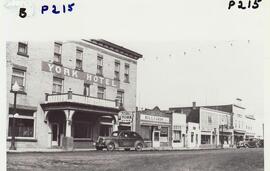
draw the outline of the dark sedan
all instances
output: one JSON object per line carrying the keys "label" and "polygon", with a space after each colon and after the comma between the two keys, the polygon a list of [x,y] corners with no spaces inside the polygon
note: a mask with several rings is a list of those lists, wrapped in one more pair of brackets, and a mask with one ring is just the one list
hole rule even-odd
{"label": "dark sedan", "polygon": [[100,136],[97,141],[95,145],[97,150],[102,150],[106,147],[108,151],[112,151],[117,148],[123,148],[126,150],[130,150],[131,148],[135,148],[135,150],[140,151],[141,151],[144,146],[144,142],[142,138],[138,133],[132,131],[128,131],[124,130],[126,131],[116,131],[112,132],[111,136],[106,137]]}

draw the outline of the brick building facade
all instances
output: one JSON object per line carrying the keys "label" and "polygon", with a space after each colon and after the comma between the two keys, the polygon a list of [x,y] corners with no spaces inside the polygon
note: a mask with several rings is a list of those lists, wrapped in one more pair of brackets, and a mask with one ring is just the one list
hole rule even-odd
{"label": "brick building facade", "polygon": [[[135,111],[136,105],[136,100],[137,60],[143,57],[142,55],[125,48],[104,40],[93,40],[45,42],[7,42],[6,46],[7,88],[7,106],[9,113],[6,118],[8,123],[7,136],[7,141],[10,141],[12,121],[16,120],[16,146],[19,148],[45,148],[60,147],[65,145],[65,143],[71,143],[71,147],[90,147],[99,135],[108,135],[112,130],[117,130],[119,125],[118,118],[118,114],[121,110],[130,111]],[[12,85],[16,82],[20,85],[20,90],[17,95],[17,111],[18,115],[14,115],[14,93],[11,91]],[[134,123],[130,123],[125,125],[131,129]],[[6,146],[10,146],[9,142]]]}

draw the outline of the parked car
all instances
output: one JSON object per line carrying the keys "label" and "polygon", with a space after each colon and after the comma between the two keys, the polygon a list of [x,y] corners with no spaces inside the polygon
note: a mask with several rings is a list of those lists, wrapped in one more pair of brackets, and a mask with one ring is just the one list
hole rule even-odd
{"label": "parked car", "polygon": [[264,148],[264,141],[265,140],[261,139],[259,140],[258,140],[257,144],[259,148]]}
{"label": "parked car", "polygon": [[137,133],[132,131],[128,131],[124,130],[126,131],[115,131],[110,134],[112,135],[107,137],[101,136],[99,136],[95,146],[97,150],[102,150],[106,147],[108,151],[112,151],[116,149],[117,148],[123,148],[126,150],[130,150],[131,148],[135,148],[136,151],[140,151],[142,150],[144,146],[144,142],[142,137]]}
{"label": "parked car", "polygon": [[237,148],[254,148],[263,146],[263,142],[262,142],[259,140],[255,138],[250,138],[252,139],[247,139],[243,141],[239,141],[237,144]]}

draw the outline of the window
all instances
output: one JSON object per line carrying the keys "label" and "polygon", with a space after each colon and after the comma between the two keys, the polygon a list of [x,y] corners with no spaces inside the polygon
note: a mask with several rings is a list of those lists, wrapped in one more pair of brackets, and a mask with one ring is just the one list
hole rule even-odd
{"label": "window", "polygon": [[76,49],[76,69],[82,70],[82,66],[83,56],[83,50],[81,49]]}
{"label": "window", "polygon": [[60,43],[54,43],[54,62],[60,64],[61,64],[61,60],[62,46]]}
{"label": "window", "polygon": [[12,134],[12,127],[13,121],[15,121],[15,130],[14,130],[16,138],[17,137],[34,137],[34,121],[35,123],[34,115],[34,111],[24,110],[18,109],[17,108],[16,113],[20,114],[14,119],[16,120],[13,120],[13,114],[11,114],[13,110],[13,108],[10,108],[9,111],[10,111],[9,118],[9,123],[8,136],[11,136]]}
{"label": "window", "polygon": [[84,96],[90,96],[90,84],[84,84],[84,88],[83,93]]}
{"label": "window", "polygon": [[97,62],[97,75],[98,75],[102,76],[103,74],[103,56],[99,54],[98,53]]}
{"label": "window", "polygon": [[117,102],[117,106],[120,106],[121,103],[123,106],[124,100],[124,92],[122,91],[117,91],[117,95],[116,98]]}
{"label": "window", "polygon": [[28,43],[26,42],[19,42],[18,45],[18,53],[16,54],[24,56],[28,56]]}
{"label": "window", "polygon": [[143,126],[142,124],[141,129],[141,130],[140,134],[144,140],[151,140],[152,135],[151,128],[150,126]]}
{"label": "window", "polygon": [[191,143],[193,143],[194,139],[194,132],[191,132]]}
{"label": "window", "polygon": [[160,137],[168,137],[168,127],[161,127],[160,133]]}
{"label": "window", "polygon": [[16,81],[20,87],[20,91],[25,91],[25,71],[19,69],[13,68],[12,77],[11,84],[11,88]]}
{"label": "window", "polygon": [[211,124],[212,122],[212,117],[210,116],[208,116],[208,123]]}
{"label": "window", "polygon": [[101,125],[100,128],[100,136],[109,136],[110,135],[112,130],[112,126],[106,125]]}
{"label": "window", "polygon": [[53,89],[52,93],[62,93],[63,89],[63,79],[55,77],[53,77]]}
{"label": "window", "polygon": [[98,87],[97,96],[98,98],[103,99],[105,98],[105,87]]}
{"label": "window", "polygon": [[92,128],[90,124],[91,123],[81,122],[75,121],[74,124],[74,138],[92,138]]}
{"label": "window", "polygon": [[114,79],[119,81],[120,79],[120,62],[119,61],[115,61],[115,72],[114,70],[115,78]]}
{"label": "window", "polygon": [[174,135],[173,140],[175,142],[181,142],[181,131],[176,131],[175,129],[174,133],[173,137]]}
{"label": "window", "polygon": [[128,84],[129,80],[129,65],[127,64],[125,64],[125,69],[124,78],[124,82],[127,82]]}

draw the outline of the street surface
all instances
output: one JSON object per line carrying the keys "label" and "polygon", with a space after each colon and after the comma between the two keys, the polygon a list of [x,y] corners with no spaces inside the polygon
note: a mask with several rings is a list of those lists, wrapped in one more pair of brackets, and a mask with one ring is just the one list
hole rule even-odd
{"label": "street surface", "polygon": [[7,154],[7,170],[11,171],[24,170],[44,171],[51,170],[73,171],[94,170],[99,170],[97,171],[105,170],[116,171],[123,170],[137,171],[141,170],[152,171],[167,171],[172,170],[189,171],[193,170],[200,171],[198,170],[209,171],[263,171],[264,161],[263,148],[258,148],[256,149],[234,149],[212,150],[188,151],[144,151],[140,152],[132,151],[116,151],[112,152],[102,151],[80,152],[45,153],[11,153]]}

